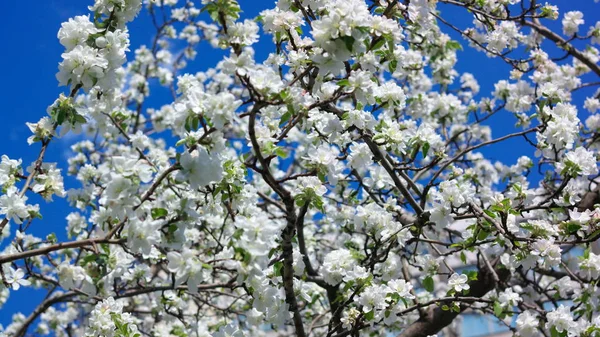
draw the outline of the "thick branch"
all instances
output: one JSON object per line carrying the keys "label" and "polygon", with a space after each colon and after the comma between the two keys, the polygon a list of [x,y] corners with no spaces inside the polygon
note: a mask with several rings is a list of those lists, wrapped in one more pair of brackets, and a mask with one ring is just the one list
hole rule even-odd
{"label": "thick branch", "polygon": [[93,246],[97,244],[120,244],[126,241],[123,239],[115,239],[113,240],[105,238],[97,238],[95,239],[90,239],[82,240],[60,243],[53,245],[36,249],[34,249],[14,254],[0,256],[0,265],[6,263],[10,262],[35,256],[44,255],[48,254],[55,251],[72,248],[79,248],[87,246]]}
{"label": "thick branch", "polygon": [[63,294],[55,296],[50,297],[43,301],[22,323],[19,329],[14,336],[16,337],[20,337],[24,336],[27,331],[29,327],[38,317],[53,305],[65,301],[74,296],[77,295],[76,292],[68,292]]}
{"label": "thick branch", "polygon": [[[425,315],[402,331],[397,337],[424,337],[436,334],[451,323],[460,313],[449,311],[444,311],[438,307],[429,309]],[[510,276],[510,271],[505,268],[499,269],[497,264],[498,258],[492,263],[486,260],[486,268],[481,269],[477,280],[469,282],[470,288],[469,296],[474,297],[482,297],[498,285],[506,282]],[[589,209],[593,209],[595,202],[598,202],[600,188],[600,184],[584,196],[577,206],[581,211]],[[461,305],[461,313],[468,307]],[[493,265],[493,269],[489,268]]]}
{"label": "thick branch", "polygon": [[261,169],[260,173],[269,186],[277,193],[282,200],[285,206],[286,220],[287,223],[281,234],[282,243],[283,269],[283,284],[286,297],[286,302],[289,306],[289,310],[293,313],[293,320],[297,337],[306,337],[302,320],[293,286],[294,273],[293,266],[293,251],[292,240],[295,234],[297,223],[294,200],[289,192],[282,186],[278,183],[269,170],[269,163],[262,155],[260,146],[257,140],[255,127],[256,121],[256,115],[263,105],[260,103],[256,103],[249,115],[249,127],[248,125],[250,139],[256,156],[261,165]]}
{"label": "thick branch", "polygon": [[564,49],[570,53],[574,57],[587,66],[596,74],[600,77],[600,67],[572,45],[565,40],[560,36],[541,24],[538,20],[531,21],[523,20],[522,24],[530,27],[545,37],[554,42],[560,47]]}
{"label": "thick branch", "polygon": [[[440,307],[432,307],[418,320],[402,331],[397,337],[425,337],[436,334],[451,323],[458,315],[469,307],[462,303],[459,313],[450,310],[445,311]],[[484,267],[478,275],[478,279],[470,282],[470,287],[469,296],[473,298],[480,298],[496,287],[499,283],[494,280],[494,275]],[[495,268],[495,271],[501,283],[506,281],[510,276],[510,271],[506,269],[501,269]]]}

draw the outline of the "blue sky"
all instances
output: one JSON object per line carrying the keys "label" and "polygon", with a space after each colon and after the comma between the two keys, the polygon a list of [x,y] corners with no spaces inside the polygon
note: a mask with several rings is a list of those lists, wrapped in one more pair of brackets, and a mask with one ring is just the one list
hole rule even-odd
{"label": "blue sky", "polygon": [[[61,23],[76,15],[85,15],[89,13],[87,6],[92,4],[92,0],[33,0],[29,1],[0,1],[0,12],[7,14],[0,21],[0,30],[4,32],[2,43],[4,52],[0,53],[0,64],[7,65],[2,75],[5,80],[0,85],[0,97],[3,103],[1,114],[4,131],[0,143],[0,154],[5,154],[12,158],[22,158],[25,167],[38,155],[39,145],[28,146],[26,142],[29,132],[25,122],[34,122],[46,114],[46,109],[65,88],[59,87],[55,76],[63,47],[59,44],[56,35]],[[461,73],[466,71],[475,74],[481,87],[479,97],[488,96],[497,80],[508,77],[509,67],[499,60],[487,58],[484,54],[468,49],[465,41],[452,34],[457,39],[466,47],[459,54],[457,69]],[[47,204],[42,200],[31,198],[40,205],[44,219],[32,223],[32,234],[43,236],[55,231],[60,238],[64,238],[65,216],[70,212],[65,201],[55,198],[55,203]],[[0,311],[0,324],[7,325],[13,312],[21,311],[28,314],[45,293],[26,290],[12,292],[9,302]],[[492,158],[513,164],[520,155],[531,154],[530,150],[520,145],[523,140],[514,140],[492,148],[485,153]],[[574,8],[585,12],[586,32],[588,25],[600,20],[600,10],[592,0],[553,1],[561,8],[561,14]],[[143,14],[129,26],[133,50],[142,44],[150,44],[152,36],[152,26],[148,17]],[[68,137],[53,142],[47,151],[46,162],[57,162],[65,170],[68,148],[74,139]],[[511,132],[514,118],[505,111],[487,122],[492,126],[493,136],[497,137]],[[200,50],[197,60],[189,66],[188,70],[198,70],[213,66],[220,58],[221,53],[215,52],[207,47]],[[243,11],[243,17],[252,18],[263,8],[273,7],[271,0],[240,0]],[[269,37],[264,37],[257,47],[257,59],[263,59],[272,49]],[[580,108],[585,97],[591,94],[591,90],[581,90],[574,95],[574,101]],[[464,17],[464,12],[443,5],[442,11],[451,17]],[[157,107],[166,102],[158,100],[149,100],[147,107]],[[549,26],[556,30],[560,29],[560,20]],[[74,187],[71,179],[66,178],[67,187]],[[470,25],[470,20],[462,26]]]}

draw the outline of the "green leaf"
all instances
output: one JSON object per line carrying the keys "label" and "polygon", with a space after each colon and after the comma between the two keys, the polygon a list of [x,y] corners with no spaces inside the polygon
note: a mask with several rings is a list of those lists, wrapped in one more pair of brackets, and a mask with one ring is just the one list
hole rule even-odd
{"label": "green leaf", "polygon": [[278,146],[275,150],[275,154],[279,157],[286,159],[288,155],[287,153],[283,148],[279,147]]}
{"label": "green leaf", "polygon": [[51,243],[55,243],[57,242],[57,238],[55,234],[56,233],[52,233],[47,235],[46,240],[50,242]]}
{"label": "green leaf", "polygon": [[77,114],[74,115],[74,120],[75,122],[83,124],[87,122],[87,121],[84,116]]}
{"label": "green leaf", "polygon": [[583,258],[586,259],[588,259],[590,256],[590,251],[591,251],[590,247],[588,247],[584,250],[583,254]]}
{"label": "green leaf", "polygon": [[162,208],[152,208],[151,211],[151,215],[154,220],[165,217],[168,215],[168,211],[166,209]]}
{"label": "green leaf", "polygon": [[493,219],[495,219],[496,218],[496,214],[493,212],[489,210],[484,210],[485,215],[486,214]]}
{"label": "green leaf", "polygon": [[422,146],[422,147],[421,151],[422,149],[423,156],[424,158],[427,157],[428,152],[430,148],[430,144],[427,142],[425,142]]}
{"label": "green leaf", "polygon": [[199,127],[199,118],[196,116],[195,115],[192,119],[192,126],[193,130],[197,130]]}
{"label": "green leaf", "polygon": [[567,233],[570,234],[574,234],[582,228],[581,225],[574,223],[568,223],[567,226]]}
{"label": "green leaf", "polygon": [[431,276],[427,276],[423,281],[423,287],[429,292],[433,292],[434,288],[434,282],[432,277]]}
{"label": "green leaf", "polygon": [[379,38],[379,40],[375,43],[371,49],[372,50],[376,50],[382,47],[385,43],[386,42],[385,39],[381,38]]}
{"label": "green leaf", "polygon": [[279,124],[279,126],[283,126],[291,117],[292,115],[290,111],[289,111],[285,113],[284,113],[281,118]]}
{"label": "green leaf", "polygon": [[91,262],[95,261],[96,260],[96,256],[95,254],[91,254],[85,257],[81,260],[80,265],[84,266]]}
{"label": "green leaf", "polygon": [[282,100],[286,100],[289,96],[290,95],[288,90],[286,89],[287,90],[283,90],[278,94],[279,96]]}
{"label": "green leaf", "polygon": [[272,248],[269,252],[268,256],[270,260],[273,256],[278,250],[277,248],[276,248]]}
{"label": "green leaf", "polygon": [[394,73],[397,68],[398,62],[398,61],[394,59],[395,60],[391,60],[388,65],[389,71],[392,73]]}
{"label": "green leaf", "polygon": [[486,239],[489,235],[490,233],[484,230],[481,230],[478,235],[477,238],[477,239],[481,241]]}
{"label": "green leaf", "polygon": [[58,125],[62,125],[66,117],[67,112],[66,109],[62,108],[59,108],[56,117],[56,121]]}
{"label": "green leaf", "polygon": [[324,212],[324,206],[322,198],[317,196],[318,197],[315,197],[313,201],[313,205],[319,210],[322,212]]}
{"label": "green leaf", "polygon": [[350,84],[348,79],[343,79],[339,81],[338,80],[337,85],[341,87],[347,86],[351,85]]}
{"label": "green leaf", "polygon": [[355,42],[355,38],[351,36],[344,36],[340,38],[343,40],[343,41],[347,49],[351,52],[353,51],[353,46]]}
{"label": "green leaf", "polygon": [[462,50],[462,45],[457,41],[451,40],[446,43],[446,47],[447,49],[458,50]]}
{"label": "green leaf", "polygon": [[190,117],[187,117],[185,123],[184,127],[186,131],[190,132],[191,131],[192,131],[190,120]]}
{"label": "green leaf", "polygon": [[[244,231],[242,228],[239,228],[233,233],[232,237],[236,239],[237,240],[239,240],[241,237]],[[271,257],[270,255],[269,257]],[[271,255],[271,252],[270,253]]]}
{"label": "green leaf", "polygon": [[283,266],[283,262],[279,261],[277,262],[275,262],[273,266],[274,274],[276,276],[280,276],[282,275],[282,271],[284,264]]}
{"label": "green leaf", "polygon": [[411,154],[411,160],[415,160],[419,152],[420,148],[421,147],[417,145],[417,146],[414,147]]}
{"label": "green leaf", "polygon": [[355,281],[354,280],[350,280],[344,285],[343,290],[343,292],[345,292],[352,288],[353,284],[354,286]]}

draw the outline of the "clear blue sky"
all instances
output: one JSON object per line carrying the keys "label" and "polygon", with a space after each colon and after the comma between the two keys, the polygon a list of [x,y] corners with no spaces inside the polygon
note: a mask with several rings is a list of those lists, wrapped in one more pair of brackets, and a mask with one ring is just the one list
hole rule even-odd
{"label": "clear blue sky", "polygon": [[[0,155],[5,154],[12,158],[22,158],[25,166],[37,157],[39,145],[28,146],[26,140],[29,135],[25,122],[34,122],[46,114],[45,110],[65,88],[59,88],[55,76],[63,48],[58,42],[56,35],[61,23],[76,15],[85,15],[89,13],[87,6],[92,4],[93,0],[46,0],[12,1],[0,1],[0,12],[5,14],[0,22],[0,30],[3,34],[0,64],[4,65],[0,95],[3,105],[1,113],[3,131],[0,143]],[[497,80],[508,77],[509,68],[500,60],[487,58],[484,54],[465,48],[459,55],[457,70],[462,73],[466,71],[475,74],[481,87],[479,97],[488,96]],[[33,223],[31,232],[42,237],[55,231],[60,238],[64,238],[65,218],[69,211],[66,202],[57,198],[53,204],[31,198],[40,204],[44,219]],[[7,325],[13,312],[20,311],[29,314],[34,306],[39,302],[45,293],[28,290],[22,290],[12,293],[5,307],[0,310],[0,324]],[[512,164],[521,155],[531,155],[531,151],[521,146],[522,140],[515,140],[492,148],[486,152],[489,157]],[[600,20],[600,8],[591,0],[552,1],[559,6],[562,12],[575,9],[584,11],[586,32],[588,25]],[[143,14],[129,26],[133,50],[142,44],[151,43],[152,26],[147,16]],[[60,167],[66,168],[67,151],[74,139],[61,139],[52,143],[47,151],[46,162],[58,162]],[[507,112],[492,118],[488,123],[492,128],[495,137],[510,133],[515,120]],[[190,70],[198,70],[213,66],[220,58],[220,54],[206,48],[200,50],[196,62],[190,65]],[[272,7],[272,0],[239,0],[245,17],[253,18],[263,8]],[[269,45],[270,37],[265,37],[257,46],[257,58],[262,59],[274,48]],[[444,6],[442,10],[448,17],[464,18],[464,12]],[[589,91],[582,90],[576,93],[574,101],[580,108]],[[164,103],[150,100],[148,106],[159,106]],[[71,179],[65,178],[66,187],[74,187]],[[550,27],[560,30],[560,19]],[[466,46],[466,42],[453,33],[452,36]],[[460,26],[465,27],[470,24],[470,20]],[[587,113],[580,117],[583,121]]]}

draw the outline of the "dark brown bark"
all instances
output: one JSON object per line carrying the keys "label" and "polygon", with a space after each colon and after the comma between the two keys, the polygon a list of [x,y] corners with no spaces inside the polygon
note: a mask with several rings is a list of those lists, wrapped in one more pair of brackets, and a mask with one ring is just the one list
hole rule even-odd
{"label": "dark brown bark", "polygon": [[[460,313],[442,310],[439,306],[429,308],[421,318],[409,326],[400,333],[397,337],[424,337],[436,334],[451,323]],[[510,276],[510,271],[506,269],[495,268],[495,271],[498,276],[500,282],[498,283],[494,280],[494,276],[484,265],[479,272],[478,279],[470,282],[469,284],[471,288],[468,296],[481,298],[482,297],[497,286],[506,282]],[[461,307],[461,313],[469,307],[465,303]],[[497,267],[497,260],[495,264]]]}
{"label": "dark brown bark", "polygon": [[[436,334],[449,325],[461,313],[469,307],[463,304],[460,313],[443,310],[439,307],[430,307],[420,319],[410,325],[400,333],[397,337],[424,337]],[[511,275],[510,271],[504,268],[498,268],[498,258],[493,263],[495,272],[498,276],[499,282],[494,281],[494,276],[484,264],[480,268],[478,280],[471,281],[469,284],[471,288],[469,295],[473,297],[478,297],[480,298],[498,286],[502,287],[509,279]],[[595,204],[600,202],[600,187],[597,186],[592,190],[586,193],[580,202],[577,206],[580,211],[588,210],[593,208]]]}

